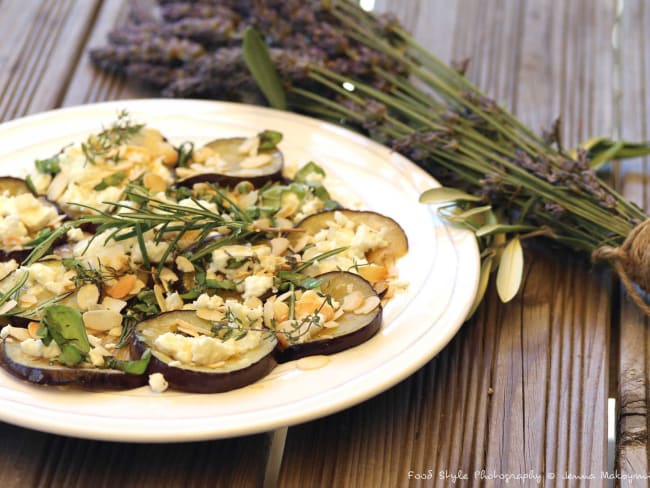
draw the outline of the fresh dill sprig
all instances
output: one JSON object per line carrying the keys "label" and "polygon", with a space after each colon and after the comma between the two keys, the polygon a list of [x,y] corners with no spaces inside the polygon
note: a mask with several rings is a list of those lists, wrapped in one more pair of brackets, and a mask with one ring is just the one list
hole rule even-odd
{"label": "fresh dill sprig", "polygon": [[129,141],[135,135],[141,131],[145,124],[136,123],[132,121],[129,113],[125,110],[121,110],[118,114],[116,119],[108,128],[104,128],[101,132],[89,136],[86,141],[81,144],[82,151],[86,159],[86,163],[96,164],[98,158],[112,157],[116,161],[120,159],[117,152],[113,153],[119,146]]}

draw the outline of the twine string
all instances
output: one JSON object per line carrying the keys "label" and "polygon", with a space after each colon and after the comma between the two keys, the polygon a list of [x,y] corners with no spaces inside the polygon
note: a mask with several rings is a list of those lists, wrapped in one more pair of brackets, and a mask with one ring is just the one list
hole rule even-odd
{"label": "twine string", "polygon": [[622,245],[618,247],[608,246],[601,246],[592,253],[592,260],[596,262],[606,260],[611,262],[625,289],[632,300],[646,315],[650,315],[650,307],[641,296],[635,283],[646,292],[650,292],[650,218],[635,227],[626,238]]}

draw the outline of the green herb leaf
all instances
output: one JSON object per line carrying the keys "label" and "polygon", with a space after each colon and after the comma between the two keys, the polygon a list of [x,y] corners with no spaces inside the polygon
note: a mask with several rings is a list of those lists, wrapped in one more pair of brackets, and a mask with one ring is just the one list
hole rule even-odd
{"label": "green herb leaf", "polygon": [[496,224],[489,224],[491,225],[486,225],[476,230],[475,233],[477,237],[482,237],[502,233],[527,232],[534,231],[537,227],[526,225],[518,225]]}
{"label": "green herb leaf", "polygon": [[139,360],[120,360],[113,357],[105,358],[105,363],[108,368],[120,370],[128,374],[144,374],[149,364],[151,357],[151,349],[146,349]]}
{"label": "green herb leaf", "polygon": [[[294,180],[301,183],[308,183],[315,180],[318,181],[326,176],[326,174],[322,167],[312,161],[310,161],[299,169],[294,176]],[[317,175],[317,178],[309,178],[313,175]]]}
{"label": "green herb leaf", "polygon": [[127,174],[123,171],[119,171],[112,174],[102,179],[102,180],[99,184],[95,185],[93,189],[97,191],[101,191],[111,186],[116,186],[118,185],[127,178]]}
{"label": "green herb leaf", "polygon": [[258,136],[260,140],[259,149],[262,150],[270,150],[275,148],[281,141],[284,135],[280,132],[272,130],[265,130],[259,133]]}
{"label": "green herb leaf", "polygon": [[286,98],[282,83],[268,52],[267,46],[258,31],[249,26],[245,31],[243,37],[243,56],[245,63],[270,105],[274,108],[282,110],[286,110]]}
{"label": "green herb leaf", "polygon": [[37,171],[43,174],[48,174],[55,175],[61,172],[59,155],[58,154],[49,158],[41,160],[35,160],[35,166]]}
{"label": "green herb leaf", "polygon": [[463,201],[476,202],[481,201],[481,198],[457,189],[448,187],[440,187],[427,190],[420,195],[419,202],[425,204],[448,203]]}
{"label": "green herb leaf", "polygon": [[186,141],[180,144],[176,149],[178,153],[177,167],[186,167],[188,162],[192,157],[194,149],[194,143]]}
{"label": "green herb leaf", "polygon": [[84,357],[90,350],[90,346],[81,314],[79,311],[71,307],[63,305],[53,305],[44,309],[42,315],[41,322],[47,329],[49,333],[62,350],[59,360],[70,367],[82,361]]}
{"label": "green herb leaf", "polygon": [[509,302],[516,295],[520,288],[523,275],[524,263],[523,251],[519,237],[515,237],[506,245],[501,256],[496,283],[498,294],[503,303]]}

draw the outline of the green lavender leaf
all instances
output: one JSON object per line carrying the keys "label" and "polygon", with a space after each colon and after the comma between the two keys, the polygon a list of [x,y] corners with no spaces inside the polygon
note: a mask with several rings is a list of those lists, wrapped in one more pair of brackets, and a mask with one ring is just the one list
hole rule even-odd
{"label": "green lavender leaf", "polygon": [[279,76],[271,59],[266,45],[258,31],[253,28],[249,27],[244,31],[243,42],[243,58],[248,68],[270,105],[275,109],[285,110],[287,106],[285,93]]}

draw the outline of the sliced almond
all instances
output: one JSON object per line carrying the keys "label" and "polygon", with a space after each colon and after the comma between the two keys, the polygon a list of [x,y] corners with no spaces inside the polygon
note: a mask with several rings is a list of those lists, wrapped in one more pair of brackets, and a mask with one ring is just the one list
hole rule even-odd
{"label": "sliced almond", "polygon": [[91,329],[98,331],[108,331],[114,328],[121,326],[122,320],[122,315],[118,312],[111,310],[93,310],[84,312],[82,316],[85,327]]}
{"label": "sliced almond", "polygon": [[120,299],[126,297],[130,292],[134,285],[136,281],[136,276],[132,274],[127,274],[120,277],[113,286],[110,287],[106,292],[109,297]]}
{"label": "sliced almond", "polygon": [[372,283],[376,283],[380,281],[386,280],[388,276],[388,270],[383,266],[378,265],[374,264],[370,264],[365,266],[360,266],[357,273],[368,281]]}
{"label": "sliced almond", "polygon": [[98,287],[94,284],[85,284],[79,288],[76,298],[78,306],[80,310],[85,311],[92,309],[98,303],[99,297],[99,291]]}
{"label": "sliced almond", "polygon": [[282,237],[277,237],[270,240],[271,247],[271,254],[274,256],[280,256],[285,253],[289,246],[289,239]]}
{"label": "sliced almond", "polygon": [[36,337],[39,327],[39,322],[35,322],[31,321],[33,322],[29,322],[27,329],[31,337],[34,338]]}
{"label": "sliced almond", "polygon": [[189,259],[183,256],[179,256],[175,258],[175,263],[178,269],[182,272],[189,273],[195,271],[194,265],[192,263]]}
{"label": "sliced almond", "polygon": [[355,290],[345,296],[342,303],[341,308],[344,311],[352,311],[357,309],[361,307],[364,301],[364,296],[359,290]]}
{"label": "sliced almond", "polygon": [[160,175],[153,173],[146,173],[143,178],[143,184],[149,191],[153,193],[157,193],[164,192],[167,187],[164,179]]}
{"label": "sliced almond", "polygon": [[217,322],[223,319],[224,315],[222,311],[211,309],[205,308],[201,308],[196,311],[196,315],[200,318],[205,320]]}
{"label": "sliced almond", "polygon": [[365,314],[369,313],[375,309],[380,305],[380,298],[376,296],[370,296],[365,299],[363,305],[354,311],[357,314]]}

